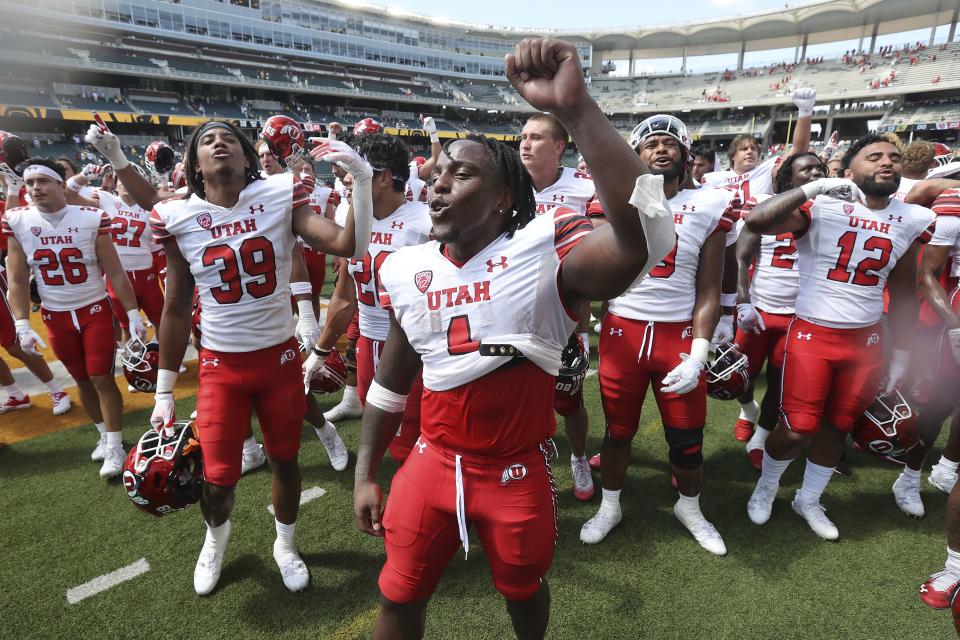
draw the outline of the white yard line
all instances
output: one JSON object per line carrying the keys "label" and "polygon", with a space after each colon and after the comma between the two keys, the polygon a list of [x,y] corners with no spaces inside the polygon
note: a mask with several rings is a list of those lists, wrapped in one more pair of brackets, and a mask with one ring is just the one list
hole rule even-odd
{"label": "white yard line", "polygon": [[104,591],[144,574],[150,570],[149,564],[145,558],[141,559],[131,564],[93,579],[76,587],[67,590],[66,597],[69,604],[75,604],[89,597]]}
{"label": "white yard line", "polygon": [[[301,492],[300,501],[300,506],[301,506],[326,494],[326,490],[318,486],[314,486]],[[267,510],[271,515],[275,515],[274,508],[272,504],[267,506]]]}

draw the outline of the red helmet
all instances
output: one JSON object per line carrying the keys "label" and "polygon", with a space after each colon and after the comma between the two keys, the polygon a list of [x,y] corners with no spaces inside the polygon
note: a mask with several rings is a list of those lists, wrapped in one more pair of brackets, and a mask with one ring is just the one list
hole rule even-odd
{"label": "red helmet", "polygon": [[142,435],[137,445],[131,449],[125,463],[122,477],[125,491],[139,509],[159,517],[184,509],[199,500],[202,488],[203,474],[201,451],[191,422],[175,422],[171,436],[151,429]]}
{"label": "red helmet", "polygon": [[279,164],[284,168],[299,156],[305,153],[306,147],[305,135],[301,127],[296,121],[289,117],[281,115],[275,115],[267,119],[261,131],[260,136],[265,142],[271,153],[276,157]]}
{"label": "red helmet", "polygon": [[13,168],[20,164],[27,159],[28,155],[27,147],[22,138],[5,131],[0,131],[0,163],[6,163],[9,167]]}
{"label": "red helmet", "polygon": [[186,178],[186,174],[184,170],[184,166],[182,162],[178,162],[175,166],[171,176],[171,182],[175,191],[186,186],[187,182]]}
{"label": "red helmet", "polygon": [[747,370],[748,366],[748,359],[735,344],[725,341],[717,345],[713,360],[707,364],[707,391],[710,396],[722,400],[729,400],[737,398],[743,394],[749,382]]}
{"label": "red helmet", "polygon": [[345,386],[347,374],[347,368],[346,364],[338,350],[334,347],[325,359],[325,366],[318,371],[311,380],[310,386],[311,392],[318,394],[334,393],[340,390]]}
{"label": "red helmet", "polygon": [[426,158],[422,156],[417,156],[413,158],[413,162],[419,167],[424,165],[426,161]]}
{"label": "red helmet", "polygon": [[354,135],[370,133],[379,133],[383,131],[383,127],[377,120],[368,117],[361,120],[356,123],[353,130]]}
{"label": "red helmet", "polygon": [[556,392],[573,397],[581,390],[589,367],[589,359],[586,354],[581,338],[578,334],[573,334],[561,354],[561,364],[556,381]]}
{"label": "red helmet", "polygon": [[933,145],[935,155],[934,160],[938,166],[943,166],[949,163],[952,159],[953,153],[949,146],[938,142],[934,142]]}
{"label": "red helmet", "polygon": [[147,148],[145,152],[145,163],[148,169],[153,173],[157,175],[165,174],[173,169],[175,161],[175,154],[173,148],[169,146],[166,142],[159,140],[154,140]]}
{"label": "red helmet", "polygon": [[145,344],[139,337],[135,336],[124,344],[121,359],[122,368],[129,385],[142,392],[152,392],[156,390],[159,356],[159,346],[155,343]]}
{"label": "red helmet", "polygon": [[857,421],[853,434],[855,443],[860,450],[877,455],[899,457],[920,443],[917,417],[899,390],[895,389],[891,394],[878,393],[874,401]]}

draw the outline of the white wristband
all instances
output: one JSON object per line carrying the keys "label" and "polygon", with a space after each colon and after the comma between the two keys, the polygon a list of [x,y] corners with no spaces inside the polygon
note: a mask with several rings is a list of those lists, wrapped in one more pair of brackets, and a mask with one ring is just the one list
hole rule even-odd
{"label": "white wristband", "polygon": [[32,330],[32,327],[29,319],[19,319],[15,321],[15,331],[18,333],[28,330]]}
{"label": "white wristband", "polygon": [[440,140],[438,133],[434,131],[429,134],[431,144],[436,143],[438,143]]}
{"label": "white wristband", "polygon": [[76,179],[75,180],[76,176],[71,176],[66,182],[66,188],[75,193],[79,193],[83,185],[80,185]]}
{"label": "white wristband", "polygon": [[178,372],[165,369],[159,369],[157,373],[156,394],[172,393],[174,387],[178,376]]}
{"label": "white wristband", "polygon": [[317,320],[313,308],[311,300],[298,300],[297,302],[298,314],[301,320],[309,320],[316,324]]}
{"label": "white wristband", "polygon": [[292,295],[308,295],[312,294],[312,286],[310,282],[306,281],[307,282],[290,282],[290,288]]}
{"label": "white wristband", "polygon": [[374,379],[367,391],[365,402],[374,406],[388,413],[402,413],[405,409],[408,396],[395,393],[387,389],[381,385]]}
{"label": "white wristband", "polygon": [[891,356],[891,364],[905,366],[909,364],[911,357],[911,351],[903,349],[893,349]]}
{"label": "white wristband", "polygon": [[135,320],[142,323],[142,319],[140,317],[139,309],[135,309],[127,310],[128,322],[131,323],[135,323]]}
{"label": "white wristband", "polygon": [[710,341],[704,338],[693,338],[690,351],[690,357],[704,363],[708,362],[711,346]]}
{"label": "white wristband", "polygon": [[720,298],[720,303],[722,307],[733,307],[736,305],[737,293],[721,293]]}

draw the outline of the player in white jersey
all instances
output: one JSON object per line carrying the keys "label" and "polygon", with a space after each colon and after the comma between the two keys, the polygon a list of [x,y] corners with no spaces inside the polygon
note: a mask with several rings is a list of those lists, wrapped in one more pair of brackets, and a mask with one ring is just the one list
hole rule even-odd
{"label": "player in white jersey", "polygon": [[[751,381],[745,392],[738,400],[741,406],[741,416],[750,413],[749,408],[754,404],[753,381],[767,362],[766,376],[767,388],[756,423],[743,417],[739,418],[734,429],[736,439],[748,443],[746,447],[751,464],[759,471],[762,458],[763,441],[779,420],[780,375],[788,326],[792,319],[799,282],[796,248],[792,234],[760,235],[742,228],[737,241],[738,277],[737,329],[735,342],[748,359],[748,373]],[[827,169],[816,154],[806,152],[788,156],[776,177],[774,191],[780,193],[824,177]],[[758,195],[744,203],[740,226],[757,203],[768,199],[771,195]]]}
{"label": "player in white jersey", "polygon": [[702,514],[699,503],[703,471],[703,433],[706,417],[706,380],[704,372],[717,319],[725,239],[734,223],[734,192],[723,189],[679,189],[689,165],[690,140],[684,124],[677,118],[662,114],[649,117],[636,127],[629,138],[642,163],[664,179],[664,190],[672,210],[676,239],[673,249],[649,274],[620,296],[610,300],[600,333],[600,382],[606,426],[601,452],[602,503],[597,513],[581,528],[580,541],[596,545],[622,520],[620,500],[630,456],[631,444],[639,425],[641,410],[648,386],[653,387],[669,449],[669,460],[679,493],[673,513],[705,549],[720,556],[727,552],[721,536]]}
{"label": "player in white jersey", "polygon": [[[595,198],[595,186],[589,174],[561,165],[561,160],[569,139],[569,134],[560,122],[552,115],[541,113],[529,117],[521,132],[520,157],[533,182],[538,215],[549,213],[562,206],[580,215],[586,215],[588,203]],[[564,427],[571,449],[570,461],[574,483],[573,491],[576,499],[589,500],[595,495],[595,487],[585,453],[589,424],[589,419],[583,400],[582,384],[578,391],[572,394],[558,391],[554,408],[564,419]],[[589,358],[589,333],[590,311],[588,306],[576,312],[581,320],[577,328],[579,343]]]}
{"label": "player in white jersey", "polygon": [[300,485],[297,457],[306,402],[301,383],[299,351],[290,310],[290,270],[297,234],[313,246],[341,256],[366,251],[369,228],[369,192],[362,178],[371,176],[363,161],[337,141],[320,147],[320,152],[354,166],[361,206],[343,229],[312,212],[304,186],[289,172],[261,179],[255,149],[232,124],[213,120],[197,128],[187,146],[184,163],[191,194],[155,205],[151,219],[156,239],[166,247],[168,269],[165,307],[160,327],[160,367],[151,424],[157,429],[169,427],[175,418],[172,391],[191,329],[194,286],[198,289],[203,309],[197,422],[204,459],[204,481],[201,506],[208,530],[193,577],[197,594],[210,594],[218,581],[231,528],[229,517],[240,469],[242,445],[253,409],[257,412],[273,474],[273,496],[277,534],[273,554],[288,590],[305,589],[310,577],[293,541]]}
{"label": "player in white jersey", "polygon": [[[378,581],[383,598],[373,637],[422,637],[427,603],[444,569],[461,543],[469,545],[468,528],[475,525],[492,570],[494,585],[504,597],[518,638],[543,638],[549,619],[549,590],[546,579],[556,539],[556,505],[549,465],[548,437],[555,427],[552,405],[561,352],[577,322],[566,309],[579,309],[587,300],[614,298],[666,254],[673,237],[658,177],[643,176],[639,161],[588,95],[574,45],[557,41],[523,40],[506,60],[507,77],[534,108],[555,113],[569,128],[594,171],[609,223],[595,233],[586,218],[560,213],[536,217],[532,187],[516,153],[501,143],[477,136],[449,142],[435,168],[430,207],[436,241],[401,249],[388,257],[381,271],[381,289],[392,310],[390,329],[375,379],[367,394],[354,492],[358,524],[365,533],[385,537],[386,563]],[[401,420],[407,394],[422,365],[424,388],[420,441],[394,478],[384,519],[376,473],[378,465]]]}
{"label": "player in white jersey", "polygon": [[1,230],[8,238],[8,265],[9,298],[21,347],[28,353],[37,353],[37,346],[46,346],[30,325],[29,272],[33,272],[42,300],[41,313],[54,352],[77,383],[82,402],[94,423],[103,427],[101,477],[113,477],[121,472],[125,456],[121,445],[123,402],[114,378],[114,339],[112,306],[105,289],[103,274],[111,279],[128,316],[132,332],[142,339],[147,334],[138,313],[134,295],[110,238],[111,222],[103,210],[67,205],[62,168],[51,160],[29,160],[22,175],[33,205],[6,211]]}
{"label": "player in white jersey", "polygon": [[837,539],[838,529],[825,515],[820,498],[842,453],[845,440],[864,411],[875,399],[884,376],[883,334],[884,286],[889,285],[890,302],[888,320],[893,351],[883,388],[888,393],[903,380],[910,358],[910,345],[917,318],[917,257],[920,244],[929,240],[934,214],[928,209],[891,199],[900,181],[900,154],[898,148],[882,136],[870,135],[857,140],[842,158],[846,179],[820,179],[757,204],[746,222],[752,232],[773,235],[793,233],[798,250],[800,285],[795,306],[796,317],[789,328],[782,377],[782,422],[766,440],[761,476],[747,506],[749,519],[759,525],[769,519],[782,475],[807,441],[812,441],[802,484],[791,506],[824,539]]}
{"label": "player in white jersey", "polygon": [[[358,136],[356,149],[371,165],[374,171],[372,187],[373,217],[369,249],[363,259],[346,261],[341,267],[335,290],[328,307],[327,321],[313,354],[305,365],[305,379],[307,383],[321,367],[338,339],[347,329],[357,311],[359,336],[356,343],[357,387],[359,402],[364,403],[386,340],[389,327],[389,311],[382,306],[378,296],[382,266],[387,257],[401,247],[422,244],[430,238],[432,223],[426,204],[406,201],[403,186],[407,180],[409,150],[401,138],[381,133]],[[398,464],[404,461],[419,436],[421,383],[418,378],[407,405],[400,428],[389,448],[391,456]]]}

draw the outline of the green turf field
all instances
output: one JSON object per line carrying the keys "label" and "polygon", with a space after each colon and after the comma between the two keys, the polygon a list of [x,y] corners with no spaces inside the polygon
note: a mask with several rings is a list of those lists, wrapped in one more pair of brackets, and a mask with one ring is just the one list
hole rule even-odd
{"label": "green turf field", "polygon": [[[832,480],[823,502],[842,533],[838,543],[821,542],[788,506],[802,475],[802,463],[790,467],[770,523],[760,528],[748,522],[744,509],[756,476],[731,433],[737,404],[711,401],[706,447],[706,483],[701,505],[724,537],[730,554],[717,559],[701,549],[674,519],[665,445],[656,413],[648,400],[623,497],[624,521],[602,544],[590,548],[579,543],[579,526],[595,512],[599,497],[587,505],[573,499],[567,442],[560,435],[555,469],[560,492],[560,541],[549,577],[553,598],[550,638],[739,638],[881,639],[954,637],[949,613],[929,610],[917,598],[917,587],[928,574],[943,567],[945,496],[923,483],[927,515],[922,521],[910,520],[897,509],[889,489],[897,474],[895,467],[854,452],[850,457],[856,475]],[[334,473],[311,429],[304,430],[301,460],[304,489],[319,485],[327,494],[302,507],[296,539],[312,574],[312,587],[299,595],[286,592],[272,558],[273,521],[268,512],[270,475],[263,469],[243,478],[238,486],[233,531],[219,587],[203,600],[192,592],[192,570],[205,532],[198,507],[159,520],[137,511],[118,484],[102,482],[88,456],[97,439],[90,426],[21,442],[0,452],[0,542],[4,551],[0,565],[0,638],[358,638],[371,636],[376,603],[376,580],[383,558],[382,543],[356,531],[352,511],[352,470]],[[508,638],[512,632],[502,602],[492,587],[484,557],[474,535],[470,559],[454,558],[428,610],[428,638]],[[147,573],[76,604],[67,604],[66,590],[142,558],[151,566]],[[592,423],[589,451],[597,451],[602,428],[597,378],[592,376],[585,387]],[[126,415],[125,442],[132,443],[147,425],[147,413]],[[358,440],[357,421],[338,425],[354,457]],[[178,415],[189,415],[194,398],[178,401]],[[382,469],[385,480],[394,470],[388,460]]]}

